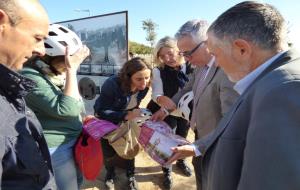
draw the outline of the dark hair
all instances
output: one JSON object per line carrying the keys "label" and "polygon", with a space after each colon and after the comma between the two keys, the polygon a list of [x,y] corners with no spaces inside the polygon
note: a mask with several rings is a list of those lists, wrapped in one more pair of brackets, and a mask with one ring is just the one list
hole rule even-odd
{"label": "dark hair", "polygon": [[0,9],[2,10],[8,15],[9,19],[10,22],[12,26],[16,25],[16,24],[20,19],[21,21],[21,18],[19,14],[18,15],[19,10],[18,12],[18,6],[15,0],[0,0]]}
{"label": "dark hair", "polygon": [[29,59],[24,63],[24,67],[29,67],[39,71],[40,72],[42,72],[38,66],[37,67],[36,62],[40,60],[41,61],[47,64],[48,66],[49,64],[49,69],[56,75],[60,74],[59,73],[55,67],[51,64],[54,59],[58,59],[63,60],[65,59],[64,56],[54,56],[44,55],[43,57],[35,56],[34,56]]}
{"label": "dark hair", "polygon": [[118,74],[121,85],[122,90],[127,94],[130,93],[131,89],[131,77],[137,72],[141,71],[145,69],[150,69],[150,71],[152,70],[150,64],[144,59],[139,57],[135,57],[125,63]]}
{"label": "dark hair", "polygon": [[212,32],[218,39],[223,40],[227,38],[228,40],[232,40],[240,38],[250,41],[258,46],[263,49],[274,49],[279,48],[282,43],[286,40],[287,31],[285,27],[285,21],[283,17],[277,9],[271,5],[252,1],[245,1],[234,6],[229,9],[219,16],[212,24],[209,28],[207,32]]}

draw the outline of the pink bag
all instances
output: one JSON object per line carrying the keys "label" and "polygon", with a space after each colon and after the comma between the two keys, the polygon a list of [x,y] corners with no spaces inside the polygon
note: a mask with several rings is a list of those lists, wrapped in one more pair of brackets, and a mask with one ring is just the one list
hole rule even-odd
{"label": "pink bag", "polygon": [[111,122],[104,120],[99,119],[94,117],[87,119],[84,123],[83,127],[84,129],[93,139],[98,140],[105,135],[118,128],[119,126],[114,124]]}
{"label": "pink bag", "polygon": [[139,142],[144,149],[149,155],[152,159],[159,163],[159,164],[164,165],[167,160],[171,157],[173,153],[171,149],[171,147],[175,147],[179,145],[191,144],[187,140],[182,137],[175,135],[171,128],[164,122],[160,122],[146,121],[142,126],[139,138],[138,139]]}

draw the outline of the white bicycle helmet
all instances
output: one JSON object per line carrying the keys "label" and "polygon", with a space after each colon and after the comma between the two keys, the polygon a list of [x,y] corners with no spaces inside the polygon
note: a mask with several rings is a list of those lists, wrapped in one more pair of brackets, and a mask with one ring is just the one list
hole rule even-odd
{"label": "white bicycle helmet", "polygon": [[141,116],[136,118],[135,121],[138,125],[142,125],[145,121],[147,121],[151,118],[152,114],[151,111],[145,108],[140,108],[141,112]]}
{"label": "white bicycle helmet", "polygon": [[65,50],[67,45],[69,49],[69,54],[72,55],[79,49],[82,47],[82,43],[80,39],[75,32],[72,31],[66,27],[58,24],[51,24],[49,28],[49,32],[48,36],[45,41],[45,44],[46,54],[50,56],[56,56],[65,55]]}
{"label": "white bicycle helmet", "polygon": [[191,92],[188,92],[182,96],[179,102],[177,107],[178,107],[180,114],[181,112],[181,117],[187,120],[188,122],[191,118],[191,114],[192,110],[191,112],[193,102],[193,98],[194,96],[193,91],[189,91]]}

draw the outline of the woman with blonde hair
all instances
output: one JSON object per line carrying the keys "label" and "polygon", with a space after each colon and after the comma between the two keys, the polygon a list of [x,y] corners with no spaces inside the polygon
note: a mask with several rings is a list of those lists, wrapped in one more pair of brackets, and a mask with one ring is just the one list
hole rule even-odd
{"label": "woman with blonde hair", "polygon": [[[190,64],[184,62],[184,58],[180,55],[177,45],[177,41],[173,38],[167,36],[159,40],[154,50],[154,59],[157,66],[153,70],[152,95],[152,99],[147,106],[153,113],[161,109],[165,111],[176,108],[176,106],[171,99],[179,90],[183,88],[186,82],[188,82],[188,76],[193,70]],[[189,126],[188,121],[180,117],[169,115],[164,120],[175,132],[178,135],[186,138],[188,132]],[[163,167],[164,176],[165,176],[163,184],[166,189],[171,189],[172,185],[171,171],[171,167],[167,168]],[[179,160],[176,164],[186,176],[191,176],[191,170],[186,164],[184,160]]]}

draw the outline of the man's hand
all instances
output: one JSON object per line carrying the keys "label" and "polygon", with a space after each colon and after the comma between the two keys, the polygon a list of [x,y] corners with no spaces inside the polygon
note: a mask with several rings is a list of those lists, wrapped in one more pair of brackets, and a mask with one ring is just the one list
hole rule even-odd
{"label": "man's hand", "polygon": [[173,152],[174,153],[172,157],[170,157],[168,161],[164,164],[166,165],[170,165],[175,161],[179,159],[183,159],[187,157],[194,156],[195,156],[195,154],[194,149],[192,145],[185,145],[181,146],[173,147],[171,149]]}
{"label": "man's hand", "polygon": [[157,103],[162,107],[166,108],[168,110],[172,110],[172,111],[176,109],[176,105],[169,97],[165,96],[161,96],[157,97]]}
{"label": "man's hand", "polygon": [[167,114],[161,109],[156,112],[151,116],[150,120],[155,121],[160,121],[164,120],[167,115]]}

